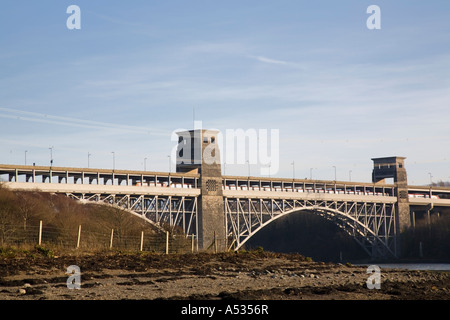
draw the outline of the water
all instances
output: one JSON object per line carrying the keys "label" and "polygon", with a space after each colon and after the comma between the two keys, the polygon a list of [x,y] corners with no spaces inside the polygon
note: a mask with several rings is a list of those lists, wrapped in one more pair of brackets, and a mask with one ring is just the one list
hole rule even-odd
{"label": "water", "polygon": [[[440,271],[450,271],[450,263],[374,263],[374,265],[378,265],[381,269],[386,268],[406,269],[409,270],[417,270]],[[368,266],[372,264],[370,264],[358,264],[361,266]]]}

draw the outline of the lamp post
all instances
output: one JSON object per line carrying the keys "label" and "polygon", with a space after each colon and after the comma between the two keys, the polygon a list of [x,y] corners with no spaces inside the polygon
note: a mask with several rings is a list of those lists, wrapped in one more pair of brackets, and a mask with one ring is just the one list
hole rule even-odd
{"label": "lamp post", "polygon": [[113,170],[115,170],[115,152],[113,152],[115,151],[111,152],[113,156]]}
{"label": "lamp post", "polygon": [[314,169],[318,169],[316,168],[310,168],[310,178],[312,181],[312,170]]}
{"label": "lamp post", "polygon": [[295,178],[295,163],[293,160],[291,164],[293,168],[293,181]]}
{"label": "lamp post", "polygon": [[246,160],[246,161],[248,165],[248,175],[250,178],[250,165],[249,160]]}
{"label": "lamp post", "polygon": [[50,167],[52,167],[53,163],[53,157],[52,152],[54,147],[53,146],[49,148],[50,152]]}
{"label": "lamp post", "polygon": [[90,165],[90,157],[91,155],[88,151],[88,156],[87,154],[88,158],[88,166],[87,166],[89,169]]}
{"label": "lamp post", "polygon": [[336,167],[337,166],[333,166],[335,175],[335,179],[333,180],[337,181]]}
{"label": "lamp post", "polygon": [[147,158],[144,158],[144,171],[146,171],[146,164]]}
{"label": "lamp post", "polygon": [[25,165],[27,165],[27,152],[29,151],[25,150]]}

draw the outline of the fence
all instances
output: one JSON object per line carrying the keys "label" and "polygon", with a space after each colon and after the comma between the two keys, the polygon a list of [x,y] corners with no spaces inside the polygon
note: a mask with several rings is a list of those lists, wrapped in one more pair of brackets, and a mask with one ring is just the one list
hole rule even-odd
{"label": "fence", "polygon": [[0,225],[0,247],[10,246],[23,247],[38,245],[52,246],[63,249],[70,248],[83,250],[114,249],[134,251],[143,251],[159,253],[173,253],[192,252],[197,251],[197,243],[194,237],[187,238],[183,235],[176,235],[165,232],[151,233],[142,231],[135,234],[124,234],[113,229],[108,232],[95,232],[84,230],[82,225],[78,226],[77,230],[71,229],[64,229],[46,226],[44,222],[40,220],[39,225]]}

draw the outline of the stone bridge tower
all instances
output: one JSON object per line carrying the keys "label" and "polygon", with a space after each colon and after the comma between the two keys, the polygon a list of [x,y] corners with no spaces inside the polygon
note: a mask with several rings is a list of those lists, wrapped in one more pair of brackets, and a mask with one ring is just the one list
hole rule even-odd
{"label": "stone bridge tower", "polygon": [[198,240],[200,249],[216,249],[220,251],[226,250],[226,240],[225,219],[220,158],[220,151],[218,145],[218,131],[214,130],[196,129],[187,131],[177,132],[178,136],[178,141],[176,167],[176,172],[192,172],[201,174],[200,183],[201,193],[198,204]]}
{"label": "stone bridge tower", "polygon": [[397,194],[396,222],[397,245],[397,252],[401,254],[400,237],[401,233],[410,228],[411,224],[410,210],[407,183],[407,172],[404,163],[405,157],[386,157],[382,158],[373,158],[374,166],[372,174],[372,179],[373,183],[385,183],[385,178],[393,178],[396,185]]}

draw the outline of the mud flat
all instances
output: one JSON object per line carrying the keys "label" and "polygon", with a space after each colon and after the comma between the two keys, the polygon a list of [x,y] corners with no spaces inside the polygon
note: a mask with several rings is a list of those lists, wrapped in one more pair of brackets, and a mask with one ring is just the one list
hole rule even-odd
{"label": "mud flat", "polygon": [[[266,252],[251,252],[210,254],[206,253],[170,255],[106,252],[91,254],[78,254],[54,256],[49,257],[35,254],[21,255],[0,258],[0,300],[176,300],[180,301],[221,300],[409,300],[450,300],[450,276],[448,272],[414,271],[384,268],[380,270],[380,288],[368,289],[367,280],[371,275],[367,273],[367,267],[317,262],[296,254],[282,254]],[[67,280],[71,275],[66,273],[68,267],[74,265],[79,267],[80,289],[68,289]]]}

